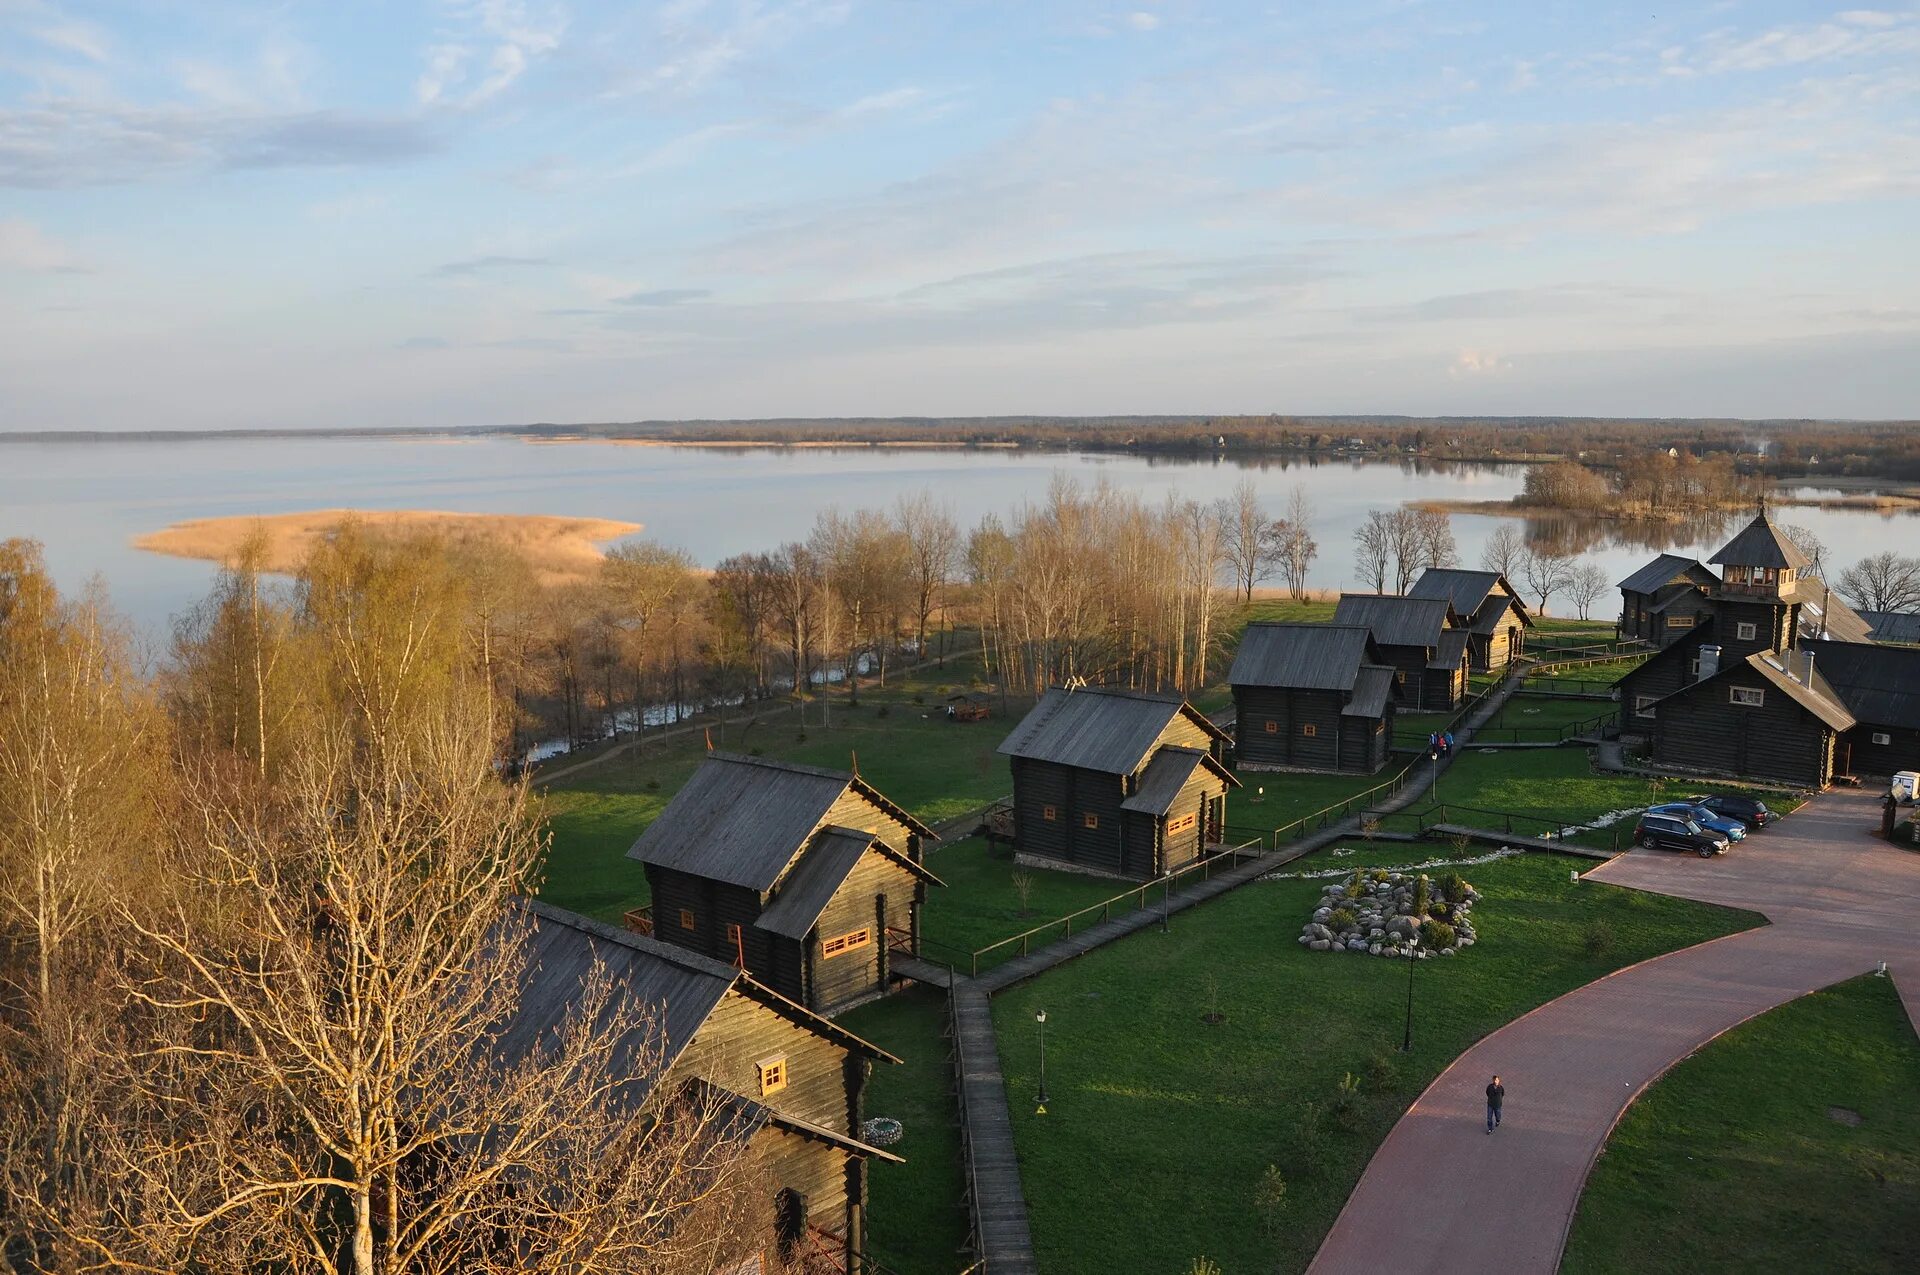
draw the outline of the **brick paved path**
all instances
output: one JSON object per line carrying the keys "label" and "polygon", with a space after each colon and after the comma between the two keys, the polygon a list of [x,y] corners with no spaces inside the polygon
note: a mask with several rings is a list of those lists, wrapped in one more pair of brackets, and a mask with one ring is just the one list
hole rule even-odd
{"label": "brick paved path", "polygon": [[[1715,860],[1638,849],[1588,874],[1597,880],[1759,911],[1773,924],[1647,961],[1562,996],[1492,1034],[1457,1059],[1414,1104],[1379,1148],[1309,1270],[1315,1275],[1374,1271],[1525,1274],[1555,1271],[1587,1172],[1621,1114],[1648,1084],[1715,1036],[1757,1014],[1888,962],[1910,1017],[1920,1030],[1920,934],[1910,921],[1920,910],[1920,853],[1892,848],[1871,834],[1879,822],[1879,803],[1871,794],[1834,792],[1817,798],[1785,821]],[[1497,1071],[1508,1089],[1503,1125],[1492,1137],[1484,1134],[1484,1085]]]}

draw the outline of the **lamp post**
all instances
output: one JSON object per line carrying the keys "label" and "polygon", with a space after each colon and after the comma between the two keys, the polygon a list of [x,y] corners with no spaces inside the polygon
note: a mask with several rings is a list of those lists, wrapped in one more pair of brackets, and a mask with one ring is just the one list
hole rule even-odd
{"label": "lamp post", "polygon": [[1412,1046],[1413,974],[1418,940],[1417,933],[1409,939],[1407,954],[1408,974],[1404,1032],[1401,1052],[1410,1054]]}
{"label": "lamp post", "polygon": [[1439,805],[1439,796],[1438,787],[1441,770],[1440,764],[1441,748],[1436,744],[1430,748],[1430,760],[1432,764],[1432,771],[1430,787],[1430,799],[1435,806]]}
{"label": "lamp post", "polygon": [[1045,1048],[1045,1026],[1047,1019],[1046,1010],[1036,1010],[1035,1017],[1039,1032],[1039,1079],[1036,1115],[1046,1115],[1047,1093],[1045,1063],[1046,1059]]}

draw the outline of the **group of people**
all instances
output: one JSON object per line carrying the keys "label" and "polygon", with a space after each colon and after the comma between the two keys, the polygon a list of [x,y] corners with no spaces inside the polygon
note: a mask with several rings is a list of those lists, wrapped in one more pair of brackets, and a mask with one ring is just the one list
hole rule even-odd
{"label": "group of people", "polygon": [[1429,756],[1434,759],[1450,754],[1454,747],[1454,737],[1451,731],[1429,733]]}

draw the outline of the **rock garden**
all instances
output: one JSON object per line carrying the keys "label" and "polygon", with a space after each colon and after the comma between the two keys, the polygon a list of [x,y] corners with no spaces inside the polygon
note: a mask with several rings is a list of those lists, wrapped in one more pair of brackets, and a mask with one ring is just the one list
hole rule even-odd
{"label": "rock garden", "polygon": [[1432,879],[1424,873],[1360,869],[1326,887],[1298,941],[1312,951],[1423,959],[1436,955],[1451,957],[1477,940],[1471,912],[1481,895],[1456,871]]}

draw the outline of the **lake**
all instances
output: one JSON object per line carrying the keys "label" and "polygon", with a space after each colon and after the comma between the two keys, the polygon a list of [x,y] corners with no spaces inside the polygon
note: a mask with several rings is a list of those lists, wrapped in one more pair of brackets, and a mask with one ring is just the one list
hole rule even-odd
{"label": "lake", "polygon": [[[131,538],[184,519],[341,507],[592,516],[644,523],[643,536],[682,547],[703,563],[805,537],[817,513],[828,507],[887,506],[900,494],[927,489],[949,504],[962,526],[1042,500],[1057,473],[1087,485],[1104,481],[1156,503],[1169,495],[1208,501],[1225,497],[1243,476],[1252,476],[1276,516],[1296,483],[1304,483],[1316,507],[1314,587],[1357,588],[1350,536],[1369,510],[1420,499],[1503,500],[1520,491],[1521,466],[1266,459],[1246,465],[1219,458],[1182,459],[1101,453],[870,448],[722,449],[443,439],[265,438],[231,440],[0,444],[0,536],[37,538],[62,589],[76,589],[97,572],[117,604],[150,639],[164,637],[169,619],[201,597],[213,577],[214,565],[135,550]],[[1619,579],[1662,549],[1705,557],[1726,540],[1735,515],[1683,527],[1635,527],[1596,521],[1528,520],[1529,534],[1577,549]],[[1911,513],[1783,507],[1777,518],[1812,529],[1841,566],[1889,544],[1903,545]],[[1453,522],[1463,565],[1475,565],[1497,516],[1456,514]],[[1602,597],[1595,614],[1612,616],[1618,594]]]}

